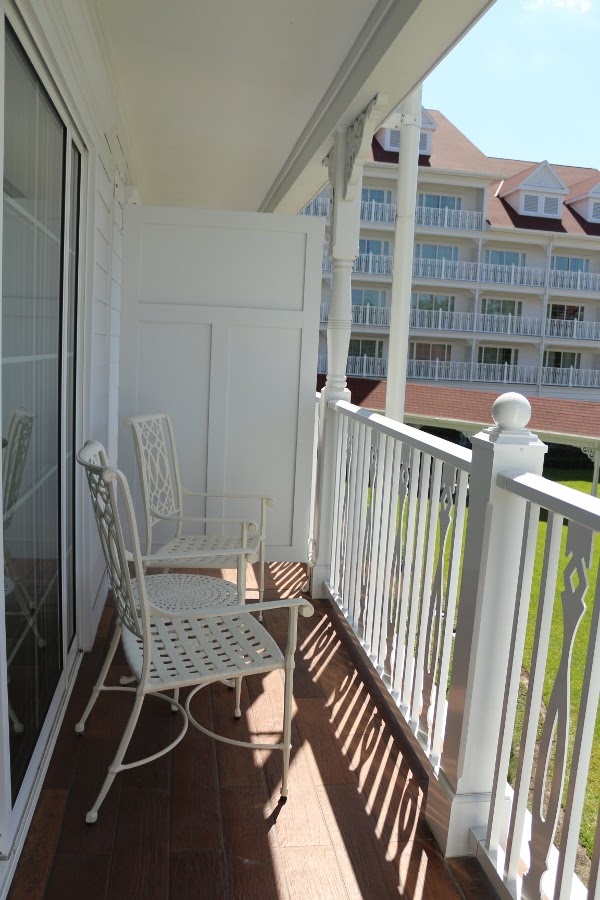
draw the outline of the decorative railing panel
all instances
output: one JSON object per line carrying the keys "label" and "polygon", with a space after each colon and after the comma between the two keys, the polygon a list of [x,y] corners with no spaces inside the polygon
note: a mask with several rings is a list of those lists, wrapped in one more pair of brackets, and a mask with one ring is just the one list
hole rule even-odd
{"label": "decorative railing panel", "polygon": [[[391,319],[391,308],[366,305],[352,305],[352,324],[362,326],[372,326],[389,327]],[[329,311],[329,304],[322,302],[320,310],[320,320],[323,324],[328,321]]]}
{"label": "decorative railing panel", "polygon": [[394,224],[396,216],[396,205],[391,203],[382,203],[374,201],[362,201],[360,215],[362,221],[377,222],[388,224]]}
{"label": "decorative railing panel", "polygon": [[568,290],[583,291],[591,291],[600,292],[600,274],[595,273],[573,272],[567,272],[555,270],[550,270],[549,275],[549,287]]}
{"label": "decorative railing panel", "polygon": [[[598,766],[594,737],[600,694],[600,581],[598,577],[598,557],[593,553],[600,527],[600,501],[536,475],[498,475],[498,487],[527,501],[513,630],[488,827],[484,845],[506,885],[519,883],[521,898],[598,897],[598,864],[600,844],[595,824],[598,810],[585,801],[591,762]],[[543,566],[537,588],[532,590],[535,559],[543,547]],[[525,683],[524,713],[517,714],[519,689]],[[572,657],[577,654],[579,677],[573,677]],[[588,821],[585,835],[580,835],[584,815]],[[511,755],[517,765],[511,777]],[[514,789],[506,788],[509,777]]]}
{"label": "decorative railing panel", "polygon": [[442,209],[434,209],[426,207],[417,207],[415,211],[415,223],[417,226],[430,227],[435,227],[466,230],[481,230],[483,226],[483,213],[477,211]]}
{"label": "decorative railing panel", "polygon": [[414,328],[490,333],[495,334],[509,334],[531,336],[541,336],[542,318],[537,318],[495,314],[486,314],[455,311],[435,310],[418,310],[412,309],[410,316],[410,326]]}
{"label": "decorative railing panel", "polygon": [[600,322],[588,321],[551,319],[549,317],[546,321],[546,335],[552,337],[585,340],[600,340]]}
{"label": "decorative railing panel", "polygon": [[330,591],[365,648],[430,759],[439,760],[444,731],[447,684],[452,655],[452,644],[464,528],[471,452],[341,401],[333,406],[338,415],[337,456]]}

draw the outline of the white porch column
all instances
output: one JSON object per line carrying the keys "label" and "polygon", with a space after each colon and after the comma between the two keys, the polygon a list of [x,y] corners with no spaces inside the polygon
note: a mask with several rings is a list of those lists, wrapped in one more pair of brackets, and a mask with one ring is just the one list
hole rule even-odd
{"label": "white porch column", "polygon": [[529,402],[523,395],[510,392],[497,398],[492,411],[496,427],[485,429],[472,437],[473,452],[469,498],[469,516],[466,537],[445,736],[439,780],[428,796],[428,819],[446,856],[469,854],[469,828],[486,824],[489,811],[515,607],[526,501],[495,486],[499,471],[517,470],[541,475],[546,445],[526,428],[532,411]]}
{"label": "white porch column", "polygon": [[401,107],[399,157],[398,167],[393,275],[391,291],[391,319],[390,323],[385,415],[402,422],[404,418],[412,280],[416,200],[420,133],[422,88],[420,84],[405,100]]}
{"label": "white porch column", "polygon": [[319,431],[317,484],[315,506],[315,563],[311,575],[311,595],[316,598],[326,596],[324,587],[330,578],[331,547],[336,456],[336,416],[327,408],[330,401],[351,400],[346,380],[346,369],[352,321],[351,281],[352,269],[358,250],[360,226],[360,210],[363,164],[370,146],[374,127],[379,124],[381,112],[375,97],[361,114],[347,129],[341,128],[336,133],[334,147],[327,159],[332,195],[332,205],[330,221],[330,251],[332,258],[332,288],[327,327],[327,375],[325,387],[321,391]]}

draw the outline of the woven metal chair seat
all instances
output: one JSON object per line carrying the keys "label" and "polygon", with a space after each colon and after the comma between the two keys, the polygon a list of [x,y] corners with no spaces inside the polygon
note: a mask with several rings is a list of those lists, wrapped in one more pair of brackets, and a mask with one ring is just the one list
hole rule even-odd
{"label": "woven metal chair seat", "polygon": [[[155,555],[161,560],[152,564],[159,565],[170,562],[175,568],[234,568],[238,566],[240,540],[239,536],[189,535],[183,534],[162,545]],[[253,540],[247,539],[246,544],[247,549],[255,551],[258,549],[258,539]],[[227,556],[222,555],[222,551],[228,549],[237,550],[237,553]],[[211,549],[221,551],[218,555],[210,556]],[[187,558],[181,555],[186,554]]]}
{"label": "woven metal chair seat", "polygon": [[[206,681],[219,680],[233,676],[261,673],[284,667],[286,659],[277,644],[250,613],[241,613],[235,617],[200,619],[161,620],[154,618],[151,625],[152,645],[152,660],[147,685],[149,691],[161,690],[198,684],[199,679]],[[127,660],[133,674],[140,679],[143,665],[143,641],[125,629],[122,634],[122,643]]]}

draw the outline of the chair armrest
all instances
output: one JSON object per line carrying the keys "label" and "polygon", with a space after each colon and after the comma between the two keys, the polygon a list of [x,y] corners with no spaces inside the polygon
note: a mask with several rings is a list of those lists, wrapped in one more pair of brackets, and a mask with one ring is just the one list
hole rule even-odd
{"label": "chair armrest", "polygon": [[171,566],[177,563],[177,560],[187,560],[220,557],[245,556],[248,563],[253,563],[257,561],[256,551],[248,547],[234,547],[219,549],[221,548],[208,549],[204,551],[188,552],[183,552],[176,555],[170,555],[166,556],[162,555],[159,550],[152,554],[140,556],[142,563],[154,563],[158,565],[166,565]]}
{"label": "chair armrest", "polygon": [[274,506],[274,500],[267,496],[247,494],[238,494],[203,492],[191,491],[183,487],[182,488],[182,493],[186,496],[192,496],[212,498],[234,499],[265,501],[266,505],[271,507]]}
{"label": "chair armrest", "polygon": [[252,520],[233,518],[205,517],[170,515],[163,515],[151,510],[152,517],[158,520],[164,521],[190,523],[207,523],[230,524],[235,524],[247,527],[253,531],[258,531],[258,525]]}
{"label": "chair armrest", "polygon": [[243,613],[250,613],[273,610],[298,608],[299,613],[305,617],[313,616],[314,608],[310,602],[304,599],[299,599],[285,599],[277,601],[268,601],[259,603],[239,604],[232,606],[222,606],[206,607],[199,613],[195,615],[190,615],[189,611],[177,614],[160,610],[150,604],[153,615],[165,619],[180,619],[231,618]]}

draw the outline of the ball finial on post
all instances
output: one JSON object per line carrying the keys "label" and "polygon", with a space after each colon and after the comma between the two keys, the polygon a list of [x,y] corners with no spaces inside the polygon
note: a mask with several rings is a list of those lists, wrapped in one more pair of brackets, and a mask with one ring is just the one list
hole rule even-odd
{"label": "ball finial on post", "polygon": [[507,392],[497,398],[492,407],[492,417],[497,426],[500,431],[521,431],[525,429],[529,422],[531,417],[531,405],[526,397],[516,392]]}

